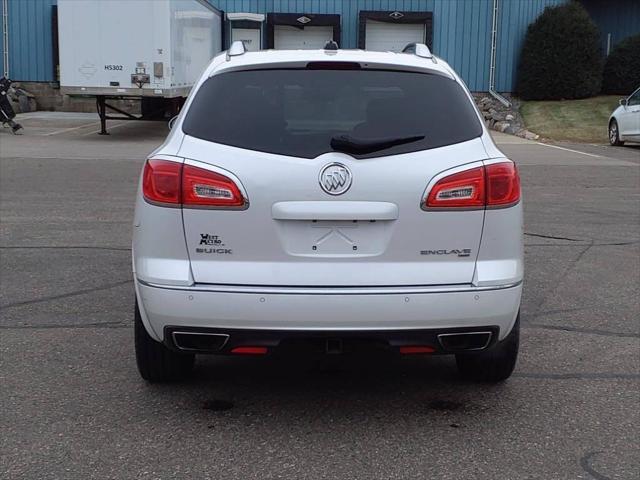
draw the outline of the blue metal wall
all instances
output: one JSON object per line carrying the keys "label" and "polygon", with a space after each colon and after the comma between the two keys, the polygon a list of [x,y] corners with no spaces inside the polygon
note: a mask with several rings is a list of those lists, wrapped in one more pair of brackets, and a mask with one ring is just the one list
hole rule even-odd
{"label": "blue metal wall", "polygon": [[[433,11],[434,52],[448,61],[461,75],[473,91],[484,91],[488,89],[492,0],[208,0],[213,5],[227,12],[251,12],[336,13],[341,15],[342,27],[342,47],[356,48],[358,32],[358,14],[360,10],[405,11]],[[9,40],[10,74],[13,79],[27,81],[53,81],[51,17],[52,6],[57,0],[9,0]],[[519,54],[527,27],[546,7],[563,3],[568,0],[500,0],[500,15],[496,80],[498,91],[511,91],[514,86]],[[640,0],[582,0],[604,33],[611,31],[613,43],[640,30]]]}
{"label": "blue metal wall", "polygon": [[8,0],[9,34],[9,74],[12,79],[28,81],[53,81],[53,64],[51,18],[52,5],[56,5],[56,0]]}
{"label": "blue metal wall", "polygon": [[[4,27],[4,23],[0,28],[0,74],[3,75],[5,74],[4,60],[5,50]],[[0,1],[0,18],[4,18],[5,12],[5,4]]]}
{"label": "blue metal wall", "polygon": [[562,4],[565,0],[502,0],[500,4],[500,18],[497,48],[496,90],[501,91],[513,91],[515,86],[520,53],[526,32],[528,26],[543,12],[546,7]]}
{"label": "blue metal wall", "polygon": [[607,42],[607,34],[611,33],[611,49],[622,40],[632,35],[640,34],[640,0],[582,0],[582,3],[599,28],[601,33],[602,41],[602,51],[606,54]]}
{"label": "blue metal wall", "polygon": [[[462,77],[472,91],[487,91],[488,87],[492,10],[493,0],[208,0],[215,6],[227,12],[252,12],[339,13],[342,20],[342,48],[356,48],[358,36],[358,14],[360,10],[399,11],[433,11],[433,48],[435,54],[445,59]],[[515,84],[514,74],[523,38],[527,27],[547,6],[560,4],[567,0],[501,0],[496,84],[498,91],[512,91]]]}

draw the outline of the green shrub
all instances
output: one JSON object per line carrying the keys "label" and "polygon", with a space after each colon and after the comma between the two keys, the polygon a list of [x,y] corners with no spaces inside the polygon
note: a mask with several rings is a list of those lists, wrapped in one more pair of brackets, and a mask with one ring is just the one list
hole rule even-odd
{"label": "green shrub", "polygon": [[558,7],[547,7],[537,20],[528,27],[521,54],[518,71],[517,92],[521,98],[528,100],[548,100],[586,98],[597,94],[601,91],[602,71],[602,58],[600,48],[600,35],[598,29],[584,8],[576,0]]}
{"label": "green shrub", "polygon": [[614,94],[628,95],[640,86],[640,34],[627,38],[616,45],[606,60],[603,75],[603,93]]}

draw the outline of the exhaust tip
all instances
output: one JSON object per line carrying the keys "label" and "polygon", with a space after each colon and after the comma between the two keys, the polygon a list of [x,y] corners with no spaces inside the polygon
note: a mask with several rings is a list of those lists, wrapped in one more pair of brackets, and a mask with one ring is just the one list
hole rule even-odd
{"label": "exhaust tip", "polygon": [[490,344],[493,334],[491,331],[484,331],[480,332],[468,332],[456,333],[438,334],[438,340],[443,349],[451,351],[466,351],[483,350]]}
{"label": "exhaust tip", "polygon": [[215,352],[221,350],[226,344],[229,339],[229,335],[225,334],[179,331],[173,331],[172,336],[173,342],[176,348],[183,351],[194,352]]}

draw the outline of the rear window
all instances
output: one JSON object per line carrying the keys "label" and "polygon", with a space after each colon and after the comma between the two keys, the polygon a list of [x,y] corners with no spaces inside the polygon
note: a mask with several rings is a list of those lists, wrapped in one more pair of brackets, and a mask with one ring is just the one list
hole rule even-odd
{"label": "rear window", "polygon": [[245,149],[306,158],[314,158],[324,153],[333,151],[332,138],[346,136],[359,142],[412,137],[410,141],[364,153],[350,152],[355,158],[369,158],[436,148],[469,140],[481,135],[482,129],[473,106],[461,86],[451,79],[435,74],[374,70],[337,70],[275,69],[230,72],[212,76],[199,89],[183,123],[183,130],[186,134],[209,141]]}

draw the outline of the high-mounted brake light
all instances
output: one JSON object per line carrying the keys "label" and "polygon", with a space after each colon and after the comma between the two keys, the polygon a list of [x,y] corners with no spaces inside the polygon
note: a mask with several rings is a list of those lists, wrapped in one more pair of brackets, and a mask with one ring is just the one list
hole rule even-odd
{"label": "high-mounted brake light", "polygon": [[506,207],[516,204],[520,198],[520,185],[519,176],[515,165],[511,162],[502,162],[486,166],[476,167],[444,177],[435,184],[430,191],[423,205],[424,209],[476,209]]}
{"label": "high-mounted brake light", "polygon": [[360,63],[354,62],[325,61],[313,61],[306,64],[306,69],[311,70],[360,70],[362,67]]}
{"label": "high-mounted brake light", "polygon": [[152,203],[167,206],[180,206],[198,208],[235,208],[244,206],[246,202],[244,197],[235,182],[224,175],[205,169],[166,160],[151,159],[146,162],[143,174],[143,194],[146,200]]}

